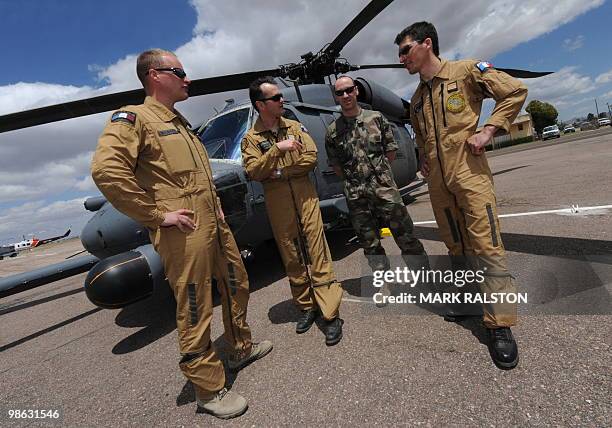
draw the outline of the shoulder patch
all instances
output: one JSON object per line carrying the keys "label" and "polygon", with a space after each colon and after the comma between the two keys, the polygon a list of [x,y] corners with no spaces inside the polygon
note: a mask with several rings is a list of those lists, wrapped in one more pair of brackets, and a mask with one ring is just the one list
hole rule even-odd
{"label": "shoulder patch", "polygon": [[136,118],[136,113],[135,113],[128,111],[116,111],[111,117],[111,123],[118,122],[125,122],[130,124],[134,126]]}
{"label": "shoulder patch", "polygon": [[488,70],[493,68],[493,66],[490,62],[482,61],[480,62],[479,62],[475,65],[481,72],[482,73],[486,72]]}

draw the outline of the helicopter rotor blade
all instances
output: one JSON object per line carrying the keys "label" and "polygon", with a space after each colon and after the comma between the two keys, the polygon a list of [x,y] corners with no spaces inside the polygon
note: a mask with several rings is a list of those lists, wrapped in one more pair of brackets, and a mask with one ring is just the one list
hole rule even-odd
{"label": "helicopter rotor blade", "polygon": [[[142,103],[145,97],[144,89],[137,89],[54,105],[0,116],[0,133],[88,115],[114,110],[126,105]],[[251,81],[261,76],[268,75],[275,77],[281,75],[281,69],[274,69],[255,71],[193,80],[189,87],[189,96],[198,96],[247,88]]]}
{"label": "helicopter rotor blade", "polygon": [[[526,70],[518,69],[502,68],[494,67],[495,69],[506,73],[513,77],[520,78],[536,78],[545,76],[554,73],[552,72],[538,72]],[[400,63],[395,63],[391,64],[379,64],[359,65],[351,66],[351,71],[370,69],[402,68],[404,68],[404,65]]]}
{"label": "helicopter rotor blade", "polygon": [[352,38],[393,1],[394,0],[372,0],[338,35],[325,49],[326,53],[338,55],[344,47]]}

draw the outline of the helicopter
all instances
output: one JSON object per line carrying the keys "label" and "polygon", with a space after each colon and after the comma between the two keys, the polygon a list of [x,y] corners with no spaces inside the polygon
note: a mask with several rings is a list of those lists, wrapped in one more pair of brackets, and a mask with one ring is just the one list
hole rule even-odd
{"label": "helicopter", "polygon": [[[306,128],[318,147],[318,164],[310,176],[318,191],[322,216],[327,232],[347,226],[348,213],[342,182],[328,162],[324,148],[326,127],[341,115],[340,110],[335,100],[330,77],[364,69],[403,68],[402,64],[355,65],[340,57],[341,50],[358,32],[394,0],[372,0],[338,35],[334,40],[315,53],[309,52],[302,55],[300,62],[281,65],[276,68],[193,80],[188,88],[190,97],[243,89],[259,76],[274,76],[284,99],[284,117],[298,121]],[[0,279],[0,297],[87,271],[85,290],[90,301],[101,308],[119,308],[150,296],[156,288],[164,286],[166,280],[160,257],[153,248],[146,228],[119,212],[102,196],[86,199],[84,208],[95,213],[80,233],[81,242],[89,255],[13,276]],[[214,181],[225,215],[244,259],[252,260],[256,246],[274,237],[264,207],[263,185],[249,179],[241,163],[240,141],[258,117],[249,100],[237,103],[230,98],[218,113],[193,129],[208,151]],[[355,77],[355,83],[359,90],[358,102],[365,108],[379,111],[388,119],[399,148],[396,159],[392,166],[394,177],[402,196],[407,197],[408,185],[416,178],[418,155],[415,144],[406,126],[410,123],[409,103],[384,86],[370,79]],[[0,132],[8,131],[117,109],[125,105],[142,103],[145,92],[141,89],[107,95],[0,116]],[[509,69],[500,69],[516,77],[530,78],[543,76],[551,73]]]}

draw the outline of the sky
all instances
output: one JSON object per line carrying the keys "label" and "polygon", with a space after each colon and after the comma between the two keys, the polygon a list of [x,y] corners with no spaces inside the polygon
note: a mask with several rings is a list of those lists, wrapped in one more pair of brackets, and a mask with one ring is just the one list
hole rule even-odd
{"label": "sky", "polygon": [[[0,39],[5,41],[0,76],[0,115],[140,87],[134,71],[137,53],[155,46],[176,52],[191,79],[270,68],[299,60],[300,54],[318,50],[331,41],[369,1],[365,0],[256,0],[246,3],[241,0],[135,0],[131,1],[57,0],[0,0]],[[354,64],[392,63],[397,61],[397,47],[392,43],[396,34],[411,22],[426,20],[437,25],[442,57],[488,60],[496,66],[555,72],[548,77],[526,80],[530,98],[553,103],[563,120],[595,113],[595,98],[601,113],[612,100],[612,58],[609,54],[612,38],[607,32],[612,6],[603,0],[443,0],[435,2],[420,0],[395,0],[346,45],[341,55]],[[64,232],[70,226],[77,235],[91,215],[82,208],[84,199],[99,194],[88,171],[98,137],[110,112],[0,134],[0,244],[34,236],[42,238]],[[246,90],[193,98],[176,106],[194,125],[210,117],[226,98],[246,99]],[[402,69],[360,71],[352,74],[377,80],[408,100],[419,82]]]}

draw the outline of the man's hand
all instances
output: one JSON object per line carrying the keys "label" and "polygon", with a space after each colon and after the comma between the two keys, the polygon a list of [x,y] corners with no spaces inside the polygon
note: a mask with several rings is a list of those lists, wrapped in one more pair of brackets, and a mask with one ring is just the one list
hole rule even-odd
{"label": "man's hand", "polygon": [[429,175],[430,169],[428,161],[425,157],[426,156],[422,156],[419,161],[419,169],[421,173],[425,178]]}
{"label": "man's hand", "polygon": [[472,154],[478,156],[485,152],[485,146],[490,143],[497,129],[495,126],[490,125],[486,125],[480,133],[475,134],[468,138],[467,143],[469,147]]}
{"label": "man's hand", "polygon": [[195,213],[193,211],[186,209],[179,209],[179,210],[171,212],[165,214],[165,217],[161,227],[165,227],[174,226],[178,227],[181,232],[187,233],[195,229],[195,225],[189,216],[191,216]]}
{"label": "man's hand", "polygon": [[303,145],[298,141],[291,139],[287,139],[276,143],[276,144],[279,149],[283,152],[299,150],[303,150]]}
{"label": "man's hand", "polygon": [[224,213],[220,205],[218,208],[218,214],[219,218],[221,221],[225,221],[224,217]]}

